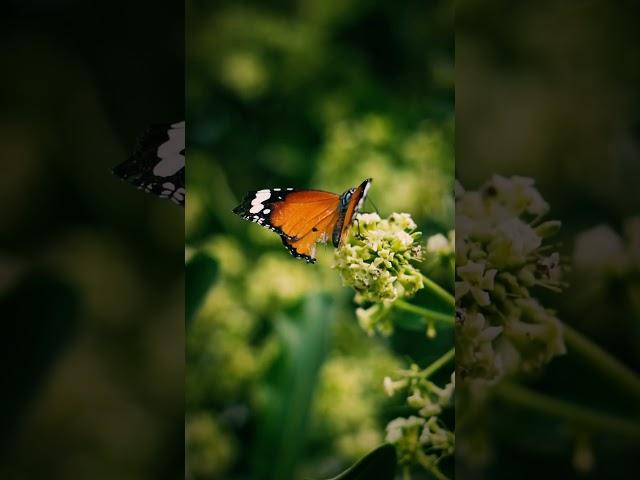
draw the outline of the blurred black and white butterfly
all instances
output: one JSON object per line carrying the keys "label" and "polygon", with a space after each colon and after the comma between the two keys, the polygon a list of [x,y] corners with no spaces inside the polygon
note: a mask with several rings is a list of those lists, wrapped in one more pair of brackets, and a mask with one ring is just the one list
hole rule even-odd
{"label": "blurred black and white butterfly", "polygon": [[170,200],[184,207],[186,194],[185,179],[185,121],[179,123],[156,125],[152,126],[139,138],[135,149],[130,158],[112,170],[115,175],[131,183],[139,189],[156,195],[161,198]]}

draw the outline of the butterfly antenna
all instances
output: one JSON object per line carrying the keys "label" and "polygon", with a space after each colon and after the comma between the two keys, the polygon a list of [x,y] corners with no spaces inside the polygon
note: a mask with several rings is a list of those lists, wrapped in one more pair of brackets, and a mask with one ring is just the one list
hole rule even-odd
{"label": "butterfly antenna", "polygon": [[373,201],[369,196],[367,199],[371,204],[378,215],[380,215],[379,209],[377,207]]}

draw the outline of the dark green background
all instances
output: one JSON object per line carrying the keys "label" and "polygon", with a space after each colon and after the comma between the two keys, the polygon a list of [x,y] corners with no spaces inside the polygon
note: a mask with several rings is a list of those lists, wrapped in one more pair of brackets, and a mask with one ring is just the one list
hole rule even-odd
{"label": "dark green background", "polygon": [[183,336],[184,316],[183,209],[143,194],[111,175],[110,168],[126,159],[138,136],[149,124],[184,120],[184,6],[182,2],[90,2],[66,1],[5,2],[0,23],[0,104],[0,147],[3,165],[0,180],[0,298],[3,328],[2,371],[0,478],[101,479],[177,478],[183,475]]}

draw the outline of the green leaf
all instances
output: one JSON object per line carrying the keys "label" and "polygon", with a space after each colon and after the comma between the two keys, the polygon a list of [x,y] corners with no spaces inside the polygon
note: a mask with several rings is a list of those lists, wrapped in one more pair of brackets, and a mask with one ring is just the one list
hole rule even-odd
{"label": "green leaf", "polygon": [[390,444],[383,444],[369,453],[348,469],[330,480],[368,480],[374,478],[378,480],[393,480],[395,476],[397,462],[395,448]]}
{"label": "green leaf", "polygon": [[206,253],[202,252],[198,252],[188,256],[185,266],[186,283],[185,298],[185,318],[186,328],[188,329],[192,321],[203,302],[207,293],[214,283],[217,277],[218,267],[216,260]]}
{"label": "green leaf", "polygon": [[334,317],[331,298],[320,295],[313,295],[306,298],[302,306],[289,315],[279,315],[274,319],[276,332],[280,345],[280,355],[266,375],[264,389],[260,392],[257,431],[253,459],[253,478],[263,480],[292,480],[306,438],[307,426],[313,395],[317,382],[319,371],[325,359],[328,344],[330,319]]}

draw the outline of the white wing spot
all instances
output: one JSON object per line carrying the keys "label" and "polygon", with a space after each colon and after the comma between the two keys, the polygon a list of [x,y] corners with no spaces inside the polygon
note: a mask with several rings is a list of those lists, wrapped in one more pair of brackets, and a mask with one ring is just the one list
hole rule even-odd
{"label": "white wing spot", "polygon": [[181,188],[183,187],[179,188],[173,193],[173,197],[172,199],[176,200],[179,202],[184,200],[184,197],[186,192],[185,188]]}
{"label": "white wing spot", "polygon": [[168,177],[174,175],[185,166],[185,159],[181,152],[185,149],[185,135],[184,122],[172,125],[172,128],[167,133],[169,139],[158,147],[157,156],[162,160],[157,163],[153,170],[154,175],[162,177]]}
{"label": "white wing spot", "polygon": [[267,208],[268,209],[264,209],[263,214],[268,214],[272,211],[271,210]]}
{"label": "white wing spot", "polygon": [[249,212],[255,214],[260,212],[264,207],[263,202],[270,198],[271,194],[270,190],[261,190],[256,192],[256,196],[251,202],[252,207],[250,208]]}

